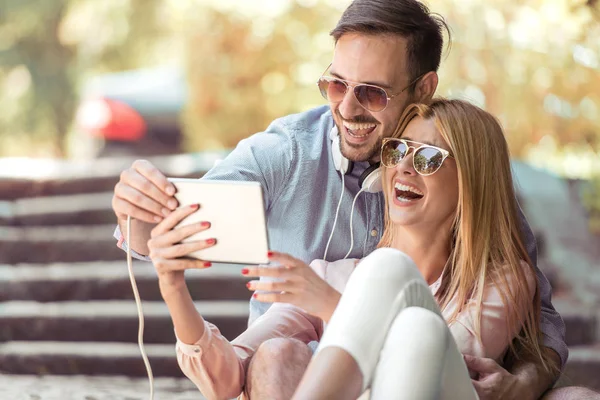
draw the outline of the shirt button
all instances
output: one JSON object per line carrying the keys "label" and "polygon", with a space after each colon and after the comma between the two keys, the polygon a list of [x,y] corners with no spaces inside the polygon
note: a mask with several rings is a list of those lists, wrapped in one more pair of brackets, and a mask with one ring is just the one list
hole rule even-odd
{"label": "shirt button", "polygon": [[193,351],[196,353],[200,353],[200,348],[199,347],[195,347]]}
{"label": "shirt button", "polygon": [[376,237],[378,234],[377,230],[373,229],[370,233],[372,237]]}

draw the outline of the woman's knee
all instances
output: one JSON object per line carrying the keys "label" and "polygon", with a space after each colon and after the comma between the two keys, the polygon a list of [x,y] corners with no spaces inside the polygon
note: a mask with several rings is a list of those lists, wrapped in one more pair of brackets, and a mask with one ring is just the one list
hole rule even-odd
{"label": "woman's knee", "polygon": [[415,279],[423,279],[414,261],[406,254],[398,250],[390,248],[380,248],[372,252],[361,261],[352,275],[352,277],[357,276],[356,279],[367,280],[374,280],[393,283],[406,282]]}
{"label": "woman's knee", "polygon": [[281,365],[281,363],[291,363],[308,360],[312,357],[312,352],[306,344],[296,339],[290,338],[274,338],[266,341],[261,344],[253,356],[253,362],[271,365]]}
{"label": "woman's knee", "polygon": [[408,307],[400,312],[393,321],[388,333],[388,338],[396,341],[403,342],[412,341],[414,345],[428,347],[436,344],[440,344],[440,350],[445,349],[449,334],[449,330],[443,318],[436,313],[428,309],[420,307]]}
{"label": "woman's knee", "polygon": [[268,340],[261,344],[251,359],[247,372],[246,383],[246,390],[252,398],[281,399],[287,399],[291,398],[312,356],[312,352],[308,346],[302,342],[291,338],[276,338]]}

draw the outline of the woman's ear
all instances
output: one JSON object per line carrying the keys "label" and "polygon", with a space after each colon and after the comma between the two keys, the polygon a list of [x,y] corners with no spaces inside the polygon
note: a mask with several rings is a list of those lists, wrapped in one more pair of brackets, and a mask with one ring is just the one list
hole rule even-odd
{"label": "woman's ear", "polygon": [[436,72],[432,71],[422,77],[417,84],[415,90],[414,95],[417,102],[421,103],[428,104],[434,95],[437,88],[438,82],[438,76]]}

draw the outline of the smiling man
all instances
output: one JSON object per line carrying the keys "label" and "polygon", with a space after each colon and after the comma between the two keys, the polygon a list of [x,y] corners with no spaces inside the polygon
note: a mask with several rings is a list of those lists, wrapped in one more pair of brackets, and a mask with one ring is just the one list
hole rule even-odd
{"label": "smiling man", "polygon": [[[335,43],[333,61],[318,81],[319,89],[330,105],[276,120],[266,130],[240,142],[229,156],[201,179],[260,181],[264,191],[271,250],[292,255],[307,263],[315,259],[339,260],[345,257],[362,258],[375,249],[383,231],[384,199],[381,193],[361,192],[361,184],[377,165],[382,139],[392,134],[404,109],[413,102],[429,102],[436,89],[446,23],[416,0],[356,0],[346,10],[332,33]],[[172,196],[174,189],[161,172],[147,161],[137,161],[123,172],[115,190],[112,204],[120,226],[116,233],[120,244],[129,245],[141,258],[149,259],[148,241],[153,227],[171,214],[177,205]],[[253,398],[289,399],[312,355],[305,344],[290,338],[274,338],[253,349],[243,349],[243,354],[253,353],[243,385],[245,393]],[[530,363],[522,362],[515,366],[512,374],[487,359],[467,358],[467,364],[481,377],[474,384],[481,398],[536,399],[557,379],[556,374],[545,374]],[[215,385],[224,372],[218,361],[212,363],[208,353],[197,348],[211,348],[205,332],[221,335],[211,327],[195,331],[189,326],[176,327],[179,339],[177,346],[178,358],[183,371],[205,391],[216,389],[203,384]],[[551,304],[551,288],[543,274],[537,270],[541,293],[544,342],[559,368],[567,361],[567,350],[564,340],[565,328],[562,320]],[[522,217],[522,230],[532,261],[537,261],[535,240],[526,220]],[[171,269],[204,268],[203,261],[192,262],[172,256],[166,261]],[[252,298],[250,306],[250,325],[265,312],[270,304]],[[134,235],[130,244],[122,242],[127,215],[131,216]],[[185,295],[161,281],[162,292],[179,298]]]}
{"label": "smiling man", "polygon": [[[425,100],[431,97],[438,83],[436,71],[439,65],[439,57],[423,58],[421,54],[408,55],[408,48],[413,43],[407,38],[396,35],[367,35],[351,32],[333,34],[338,37],[332,63],[318,83],[324,97],[329,100],[332,115],[340,135],[340,148],[343,155],[350,160],[376,162],[379,156],[382,139],[391,135],[396,127],[399,117],[407,105],[414,101]],[[442,41],[427,44],[439,48],[440,54]],[[346,96],[349,92],[354,96]]]}

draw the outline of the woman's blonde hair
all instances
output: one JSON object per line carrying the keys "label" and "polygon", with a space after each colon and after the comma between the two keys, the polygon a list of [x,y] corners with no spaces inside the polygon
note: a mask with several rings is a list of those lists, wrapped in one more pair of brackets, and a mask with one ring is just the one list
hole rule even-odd
{"label": "woman's blonde hair", "polygon": [[[547,369],[549,365],[547,357],[541,349],[540,310],[539,290],[530,293],[521,260],[525,261],[535,277],[535,273],[521,236],[519,215],[513,184],[508,146],[501,127],[496,118],[487,112],[469,103],[458,100],[435,99],[429,105],[413,104],[406,109],[400,120],[393,137],[400,137],[410,121],[416,117],[434,121],[435,126],[449,147],[457,165],[459,199],[451,234],[451,254],[449,262],[443,273],[441,286],[437,294],[438,301],[442,310],[456,297],[459,306],[447,321],[451,323],[469,302],[474,300],[479,308],[475,324],[475,332],[481,341],[481,307],[485,283],[490,281],[499,287],[503,302],[508,309],[507,322],[510,332],[521,331],[510,346],[510,356],[517,358],[523,352],[531,360],[537,361]],[[387,206],[385,212],[385,231],[378,247],[389,247],[394,241],[394,231]],[[534,297],[533,306],[523,315],[515,305],[527,303]],[[507,281],[508,276],[516,277],[515,282],[510,288]],[[384,195],[388,196],[389,182],[384,181]]]}

